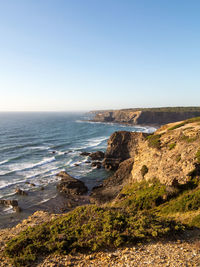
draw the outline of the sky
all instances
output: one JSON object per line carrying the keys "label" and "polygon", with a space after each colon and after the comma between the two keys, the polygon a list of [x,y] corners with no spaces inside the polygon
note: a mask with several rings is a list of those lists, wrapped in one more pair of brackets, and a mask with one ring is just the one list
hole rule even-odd
{"label": "sky", "polygon": [[64,0],[0,0],[0,111],[75,111],[101,109],[115,109],[137,107],[187,106],[200,106],[200,0]]}

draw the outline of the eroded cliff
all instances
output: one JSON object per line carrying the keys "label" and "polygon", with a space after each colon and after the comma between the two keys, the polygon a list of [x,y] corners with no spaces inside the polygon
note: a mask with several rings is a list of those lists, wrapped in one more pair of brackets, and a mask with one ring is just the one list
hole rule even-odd
{"label": "eroded cliff", "polygon": [[169,123],[183,120],[194,117],[200,116],[200,108],[198,107],[179,107],[175,108],[165,108],[135,109],[131,109],[113,110],[93,112],[95,115],[93,119],[93,121],[101,122],[105,122],[124,123],[134,125],[161,125]]}
{"label": "eroded cliff", "polygon": [[[92,194],[94,201],[101,202],[106,200],[106,195],[110,201],[109,187],[112,191],[112,195],[113,199],[117,195],[124,184],[138,182],[145,180],[149,181],[156,178],[163,184],[170,186],[185,184],[194,176],[200,175],[200,118],[195,118],[165,125],[156,131],[153,135],[149,135],[140,133],[133,133],[122,131],[116,132],[109,138],[105,161],[112,162],[112,158],[119,159],[121,163],[115,174],[105,181],[100,188],[94,190]],[[105,196],[101,199],[101,195]]]}

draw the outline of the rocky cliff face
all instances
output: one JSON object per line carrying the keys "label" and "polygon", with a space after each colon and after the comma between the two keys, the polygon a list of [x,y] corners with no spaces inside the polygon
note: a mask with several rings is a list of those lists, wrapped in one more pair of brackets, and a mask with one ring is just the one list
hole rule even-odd
{"label": "rocky cliff face", "polygon": [[124,123],[134,125],[161,125],[169,123],[183,120],[194,117],[200,116],[200,108],[153,108],[151,109],[145,109],[137,110],[133,109],[125,110],[101,111],[95,113],[94,121],[103,122],[107,122]]}
{"label": "rocky cliff face", "polygon": [[196,176],[200,175],[200,118],[196,118],[187,121],[168,124],[160,128],[152,135],[146,135],[141,133],[117,132],[112,135],[109,140],[106,155],[107,159],[114,157],[122,159],[118,169],[113,176],[106,180],[98,191],[94,192],[93,196],[98,200],[101,198],[101,194],[109,196],[109,188],[112,188],[112,193],[114,198],[125,183],[146,180],[151,180],[156,178],[163,184],[170,186],[175,186],[179,184],[184,184],[188,182],[192,176]]}

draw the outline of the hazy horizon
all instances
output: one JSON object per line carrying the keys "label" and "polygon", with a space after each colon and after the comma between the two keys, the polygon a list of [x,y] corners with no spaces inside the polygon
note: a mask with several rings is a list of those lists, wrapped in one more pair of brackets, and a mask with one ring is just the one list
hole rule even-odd
{"label": "hazy horizon", "polygon": [[66,112],[132,108],[188,106],[199,106],[200,92],[200,30],[200,1],[189,2],[185,0],[163,1],[154,0],[150,1],[146,0],[136,1],[128,0],[92,1],[46,0],[42,1],[36,0],[0,1],[0,32],[1,36],[0,51],[0,90],[1,94],[0,103],[0,112],[22,112],[26,111],[51,112]]}

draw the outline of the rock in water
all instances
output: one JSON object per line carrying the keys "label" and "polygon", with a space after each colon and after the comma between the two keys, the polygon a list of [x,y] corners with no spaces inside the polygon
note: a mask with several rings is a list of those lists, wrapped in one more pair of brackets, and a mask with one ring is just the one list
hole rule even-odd
{"label": "rock in water", "polygon": [[71,195],[82,195],[86,193],[87,193],[88,189],[83,182],[70,176],[67,172],[63,171],[62,171],[56,175],[62,178],[60,182],[58,183],[57,188],[59,192]]}
{"label": "rock in water", "polygon": [[103,159],[105,155],[104,152],[100,151],[95,151],[97,152],[90,153],[89,157],[93,160],[102,160]]}
{"label": "rock in water", "polygon": [[16,194],[26,196],[29,194],[23,190],[19,188],[18,188],[15,190]]}

